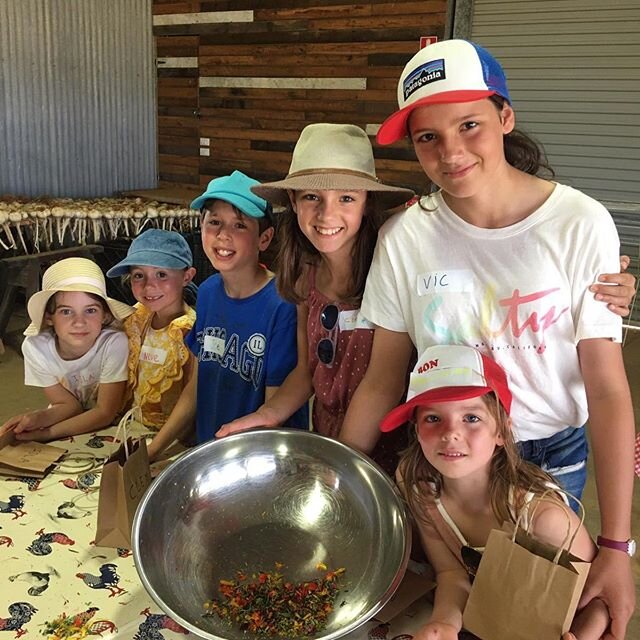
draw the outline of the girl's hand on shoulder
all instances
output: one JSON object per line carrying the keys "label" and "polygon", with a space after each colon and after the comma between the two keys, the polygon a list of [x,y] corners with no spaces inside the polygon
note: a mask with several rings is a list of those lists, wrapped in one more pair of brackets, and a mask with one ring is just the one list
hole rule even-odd
{"label": "girl's hand on shoulder", "polygon": [[590,291],[594,293],[596,300],[604,302],[612,312],[623,317],[629,316],[630,310],[630,306],[636,294],[636,279],[632,274],[625,272],[631,262],[629,256],[621,256],[620,260],[621,272],[616,274],[603,274],[599,276],[598,281],[605,284],[595,284],[590,287]]}
{"label": "girl's hand on shoulder", "polygon": [[435,621],[434,622],[430,622],[421,628],[414,637],[414,640],[457,640],[459,630],[451,624]]}

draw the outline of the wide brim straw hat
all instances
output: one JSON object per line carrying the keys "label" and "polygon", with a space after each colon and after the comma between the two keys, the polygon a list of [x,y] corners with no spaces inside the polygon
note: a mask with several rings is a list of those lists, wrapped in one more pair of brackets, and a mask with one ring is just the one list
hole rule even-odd
{"label": "wide brim straw hat", "polygon": [[24,332],[24,336],[32,336],[38,334],[42,329],[44,315],[48,301],[55,293],[65,291],[91,293],[104,299],[114,319],[122,320],[133,313],[134,309],[128,305],[111,298],[107,295],[105,279],[100,267],[94,262],[86,258],[72,257],[56,262],[45,271],[42,282],[42,290],[32,295],[29,299],[27,309],[31,323]]}
{"label": "wide brim straw hat", "polygon": [[252,187],[253,192],[275,205],[285,207],[290,203],[287,191],[314,190],[338,190],[342,191],[363,190],[374,193],[377,201],[383,210],[394,208],[404,204],[414,196],[414,192],[410,189],[395,187],[382,183],[376,176],[373,152],[370,140],[365,131],[355,125],[318,123],[309,125],[303,129],[294,149],[289,172],[285,179]]}

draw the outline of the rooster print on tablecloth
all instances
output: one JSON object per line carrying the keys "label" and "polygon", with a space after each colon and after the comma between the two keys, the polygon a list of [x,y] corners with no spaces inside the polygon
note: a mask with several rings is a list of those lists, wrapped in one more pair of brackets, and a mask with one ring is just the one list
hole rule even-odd
{"label": "rooster print on tablecloth", "polygon": [[62,532],[57,532],[45,533],[43,528],[36,532],[39,537],[33,541],[27,549],[30,552],[34,555],[42,556],[51,554],[53,550],[51,546],[52,543],[71,546],[75,544],[75,541]]}
{"label": "rooster print on tablecloth", "polygon": [[11,495],[8,502],[0,501],[0,513],[13,514],[13,518],[14,520],[27,514],[22,508],[24,505],[24,495],[15,494],[17,495]]}
{"label": "rooster print on tablecloth", "polygon": [[140,625],[132,640],[166,640],[160,631],[164,630],[170,630],[176,633],[187,635],[190,633],[167,615],[161,614],[151,613],[148,607],[140,613],[145,616],[145,620]]}
{"label": "rooster print on tablecloth", "polygon": [[91,620],[100,608],[94,607],[90,608],[74,615],[68,615],[64,612],[53,620],[44,622],[44,630],[41,632],[50,640],[54,639],[65,640],[80,640],[89,636],[102,636],[104,632],[113,633],[117,632],[117,626],[111,620]]}
{"label": "rooster print on tablecloth", "polygon": [[27,602],[16,602],[8,606],[9,617],[5,618],[0,618],[0,631],[15,631],[15,638],[19,638],[28,632],[23,628],[31,619],[38,610]]}
{"label": "rooster print on tablecloth", "polygon": [[67,478],[59,481],[66,487],[71,489],[75,489],[83,491],[87,491],[95,484],[98,474],[91,472],[87,472],[78,476],[77,480],[71,478]]}
{"label": "rooster print on tablecloth", "polygon": [[48,589],[50,582],[51,576],[59,577],[58,573],[54,568],[50,568],[50,572],[45,572],[29,571],[10,576],[9,577],[10,582],[18,581],[25,582],[30,585],[27,591],[28,594],[32,596],[40,596]]}
{"label": "rooster print on tablecloth", "polygon": [[[10,547],[14,546],[14,544],[12,538],[8,536],[2,535],[0,535],[0,546],[5,546]],[[1,530],[3,528],[1,527],[0,527]]]}
{"label": "rooster print on tablecloth", "polygon": [[7,481],[14,482],[22,482],[26,484],[29,492],[37,491],[40,486],[42,478],[28,477],[14,477],[16,478],[11,477],[6,479]]}
{"label": "rooster print on tablecloth", "polygon": [[87,441],[86,446],[90,448],[102,448],[105,446],[105,442],[112,443],[115,441],[114,436],[107,436],[103,435],[93,434],[91,438]]}
{"label": "rooster print on tablecloth", "polygon": [[119,586],[120,577],[117,572],[117,565],[113,563],[107,563],[100,566],[100,575],[97,576],[89,573],[77,573],[76,577],[82,579],[85,585],[93,589],[106,589],[110,591],[109,597],[119,596],[127,591]]}

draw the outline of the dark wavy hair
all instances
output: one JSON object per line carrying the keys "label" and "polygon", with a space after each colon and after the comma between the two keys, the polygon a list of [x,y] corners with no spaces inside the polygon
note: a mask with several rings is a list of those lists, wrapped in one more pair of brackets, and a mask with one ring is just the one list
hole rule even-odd
{"label": "dark wavy hair", "polygon": [[[320,254],[300,229],[296,214],[290,204],[283,212],[276,214],[278,218],[277,230],[278,240],[278,249],[275,268],[277,289],[282,298],[292,303],[298,304],[304,302],[307,296],[307,282],[304,276],[310,266],[314,266],[320,263]],[[365,284],[371,263],[379,229],[386,216],[378,209],[374,192],[368,192],[365,207],[365,212],[353,246],[351,257],[352,261],[351,281],[346,284],[342,301],[354,304],[359,304],[363,296]]]}
{"label": "dark wavy hair", "polygon": [[[523,131],[516,128],[503,136],[505,158],[510,165],[528,174],[550,179],[554,177],[555,173],[548,161],[542,144]],[[493,95],[489,99],[500,113],[504,107],[506,100],[498,95]],[[421,195],[428,195],[440,188],[430,179]],[[407,122],[407,129],[410,123]]]}
{"label": "dark wavy hair", "polygon": [[[522,459],[517,448],[507,414],[494,393],[490,393],[481,397],[496,421],[497,429],[503,440],[503,446],[496,446],[490,465],[490,482],[489,487],[492,509],[499,522],[515,521],[510,506],[515,506],[516,518],[523,505],[527,490],[539,495],[547,492],[551,485],[556,484],[552,477],[537,466]],[[442,494],[443,478],[440,472],[431,465],[424,455],[416,434],[416,429],[412,427],[409,446],[402,453],[398,467],[402,476],[403,490],[410,509],[416,520],[424,519],[425,510],[423,502],[425,491],[438,498]],[[510,505],[510,492],[515,489],[516,505]]]}

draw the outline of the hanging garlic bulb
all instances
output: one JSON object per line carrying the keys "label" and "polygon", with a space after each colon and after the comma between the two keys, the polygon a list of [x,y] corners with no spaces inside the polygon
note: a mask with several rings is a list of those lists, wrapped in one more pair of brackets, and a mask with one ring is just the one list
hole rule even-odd
{"label": "hanging garlic bulb", "polygon": [[64,234],[65,231],[64,226],[64,219],[65,211],[62,207],[58,205],[59,206],[53,206],[50,210],[51,215],[56,228],[56,233],[58,244],[59,246],[63,246]]}
{"label": "hanging garlic bulb", "polygon": [[22,218],[22,213],[16,210],[9,211],[8,217],[10,222],[13,223],[19,238],[21,244],[25,254],[28,254],[28,250],[21,230]]}
{"label": "hanging garlic bulb", "polygon": [[14,239],[8,224],[9,217],[9,213],[4,210],[0,210],[0,225],[4,230],[6,235],[10,242],[10,246],[7,246],[0,237],[0,243],[5,250],[9,250],[16,247]]}

